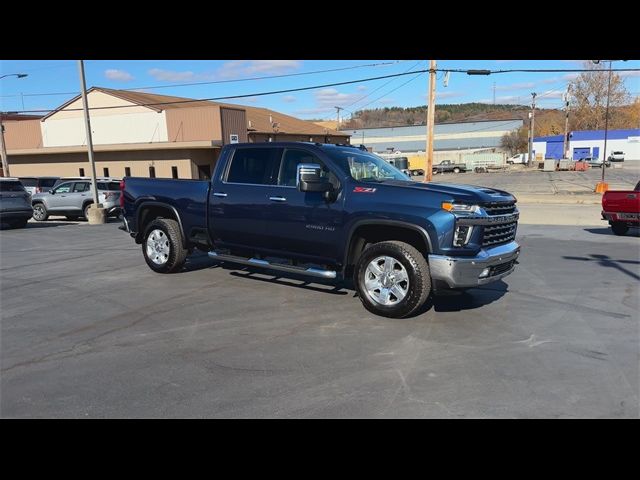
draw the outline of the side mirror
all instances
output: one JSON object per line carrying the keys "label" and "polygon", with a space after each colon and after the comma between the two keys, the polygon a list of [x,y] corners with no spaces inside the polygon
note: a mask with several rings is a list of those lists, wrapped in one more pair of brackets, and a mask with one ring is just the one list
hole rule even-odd
{"label": "side mirror", "polygon": [[332,188],[332,184],[325,178],[321,177],[322,167],[318,164],[299,164],[297,167],[297,186],[300,192],[329,192]]}
{"label": "side mirror", "polygon": [[47,192],[50,194],[55,195],[55,190],[53,189],[51,189]]}

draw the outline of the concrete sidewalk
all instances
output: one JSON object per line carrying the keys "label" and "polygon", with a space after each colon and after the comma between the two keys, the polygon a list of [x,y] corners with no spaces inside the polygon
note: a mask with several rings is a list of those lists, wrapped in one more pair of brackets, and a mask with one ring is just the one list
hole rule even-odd
{"label": "concrete sidewalk", "polygon": [[537,194],[528,193],[520,194],[516,192],[509,192],[515,195],[518,201],[518,205],[527,204],[574,204],[597,205],[601,205],[602,198],[602,194],[596,193],[558,194],[545,193]]}

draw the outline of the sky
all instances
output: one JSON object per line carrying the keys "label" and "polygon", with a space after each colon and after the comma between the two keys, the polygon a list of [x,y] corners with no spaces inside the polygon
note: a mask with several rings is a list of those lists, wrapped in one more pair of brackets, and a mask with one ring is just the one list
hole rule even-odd
{"label": "sky", "polygon": [[[425,105],[428,86],[428,73],[369,81],[364,79],[429,68],[427,60],[135,60],[86,60],[85,67],[87,88],[95,86],[117,89],[137,89],[148,92],[192,98],[210,98],[237,95],[252,95],[246,98],[223,101],[268,108],[304,119],[336,120],[336,106],[342,107],[341,118],[347,118],[361,108],[405,107]],[[436,103],[493,102],[494,94],[496,103],[531,104],[531,92],[537,92],[537,104],[542,108],[562,108],[562,95],[575,73],[505,73],[486,76],[469,76],[463,73],[451,73],[446,87],[444,73],[439,72],[437,84]],[[50,110],[55,108],[79,93],[80,85],[76,60],[0,60],[0,76],[15,73],[29,74],[26,78],[7,77],[0,79],[0,111]],[[569,69],[582,68],[583,60],[437,60],[439,69]],[[305,91],[261,96],[253,95],[258,93],[342,82],[360,80],[350,85],[330,86]],[[623,73],[628,90],[635,97],[640,95],[640,72]],[[614,61],[614,68],[640,68],[640,60]],[[288,77],[255,79],[262,76],[293,75]],[[200,82],[220,82],[201,85],[180,85]],[[334,72],[318,71],[342,69]]]}

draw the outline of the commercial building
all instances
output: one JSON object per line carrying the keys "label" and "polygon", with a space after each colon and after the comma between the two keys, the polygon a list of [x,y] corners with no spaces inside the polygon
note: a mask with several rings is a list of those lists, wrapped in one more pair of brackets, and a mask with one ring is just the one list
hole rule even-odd
{"label": "commercial building", "polygon": [[[435,124],[434,129],[434,150],[439,151],[499,148],[503,136],[508,133],[519,128],[523,125],[523,119],[511,119],[507,120],[497,120]],[[357,129],[353,130],[341,130],[342,133],[351,135],[351,144],[363,144],[371,148],[374,152],[381,153],[389,152],[391,149],[405,153],[424,151],[426,147],[426,126],[407,126]]]}
{"label": "commercial building", "polygon": [[[608,130],[607,135],[607,141],[606,152],[604,152],[604,130],[584,131],[574,131],[569,134],[568,152],[571,159],[576,160],[587,157],[608,158],[613,151],[623,151],[625,156],[625,161],[640,161],[640,129],[626,129],[624,130]],[[563,158],[564,135],[559,135],[534,138],[533,147],[536,157],[558,159]]]}
{"label": "commercial building", "polygon": [[[93,87],[87,91],[97,174],[116,177],[133,176],[180,178],[209,178],[223,144],[239,142],[302,141],[333,143],[349,143],[349,134],[339,132],[268,109],[139,92]],[[47,175],[66,176],[89,175],[86,132],[80,96],[76,96],[44,117],[25,120],[7,119],[3,121],[11,176]]]}

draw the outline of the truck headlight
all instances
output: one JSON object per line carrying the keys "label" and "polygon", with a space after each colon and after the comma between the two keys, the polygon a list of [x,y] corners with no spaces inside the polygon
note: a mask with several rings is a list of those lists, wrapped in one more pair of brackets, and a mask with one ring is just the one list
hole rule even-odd
{"label": "truck headlight", "polygon": [[448,202],[442,202],[441,208],[450,212],[451,213],[477,213],[480,207],[478,205],[460,204]]}
{"label": "truck headlight", "polygon": [[457,247],[461,247],[467,244],[469,241],[472,233],[473,227],[468,225],[460,225],[455,228],[453,241],[453,245]]}

